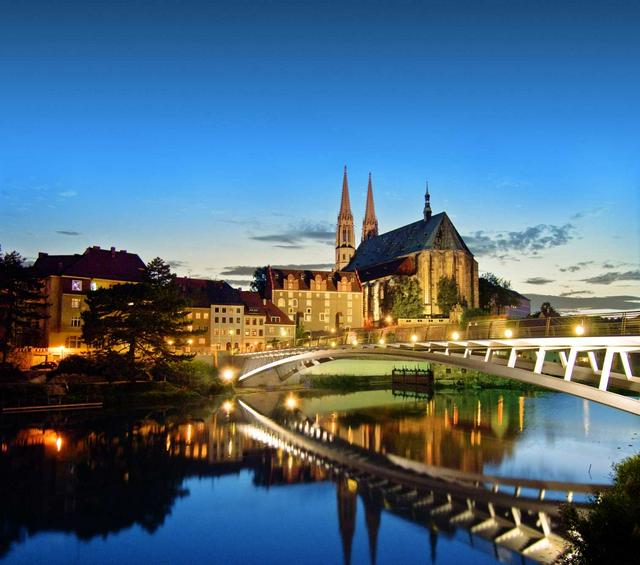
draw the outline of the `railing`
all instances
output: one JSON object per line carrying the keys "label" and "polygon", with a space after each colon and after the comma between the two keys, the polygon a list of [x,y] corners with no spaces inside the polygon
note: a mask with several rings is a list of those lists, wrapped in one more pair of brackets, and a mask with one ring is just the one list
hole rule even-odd
{"label": "railing", "polygon": [[464,324],[450,322],[437,324],[393,325],[372,329],[362,328],[339,334],[329,334],[310,338],[298,339],[295,344],[299,347],[311,347],[336,346],[356,343],[361,344],[389,343],[417,341],[458,340],[553,337],[640,335],[640,310],[632,311],[595,314],[519,319],[509,319],[502,317],[480,318],[471,320]]}

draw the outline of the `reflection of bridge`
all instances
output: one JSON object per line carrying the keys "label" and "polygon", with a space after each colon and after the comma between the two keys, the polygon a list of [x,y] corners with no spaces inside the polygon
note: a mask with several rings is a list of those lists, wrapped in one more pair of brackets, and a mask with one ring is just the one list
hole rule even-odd
{"label": "reflection of bridge", "polygon": [[[485,372],[577,396],[640,415],[640,400],[615,392],[621,388],[636,394],[640,391],[640,378],[633,374],[632,355],[640,355],[640,336],[612,336],[590,337],[558,337],[429,341],[412,341],[403,343],[315,348],[300,348],[237,356],[235,360],[241,364],[239,381],[241,385],[276,385],[294,378],[301,371],[315,364],[341,359],[356,358],[432,361]],[[616,359],[620,364],[623,373],[613,371]]]}
{"label": "reflection of bridge", "polygon": [[554,562],[565,549],[565,540],[557,533],[560,501],[573,499],[574,493],[589,493],[605,487],[594,485],[487,476],[430,466],[396,456],[385,456],[356,447],[336,437],[299,414],[290,413],[286,423],[282,426],[242,401],[238,401],[253,424],[242,427],[242,431],[254,439],[290,453],[299,458],[324,467],[340,476],[347,477],[363,495],[383,503],[386,508],[417,521],[427,523],[449,531],[461,528],[469,533],[468,541],[474,545],[490,544],[498,557],[504,551],[516,552],[540,562]]}

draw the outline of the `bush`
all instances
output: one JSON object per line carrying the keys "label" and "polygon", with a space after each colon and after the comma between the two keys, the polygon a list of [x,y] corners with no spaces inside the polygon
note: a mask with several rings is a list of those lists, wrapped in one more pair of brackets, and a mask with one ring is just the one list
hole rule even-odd
{"label": "bush", "polygon": [[614,483],[611,490],[600,494],[590,505],[590,510],[587,514],[581,513],[572,505],[566,505],[562,511],[563,520],[567,529],[570,546],[563,559],[564,563],[580,564],[603,563],[629,564],[637,562],[640,545],[640,453],[614,466]]}
{"label": "bush", "polygon": [[183,362],[159,364],[152,368],[151,373],[153,376],[154,380],[165,380],[171,383],[189,388],[198,392],[204,395],[209,395],[216,394],[225,388],[218,376],[218,370],[212,366],[202,361],[192,361],[190,362]]}
{"label": "bush", "polygon": [[96,365],[95,361],[87,356],[77,355],[71,355],[61,360],[55,373],[58,374],[72,374],[93,375],[97,374]]}
{"label": "bush", "polygon": [[0,363],[0,382],[10,383],[21,382],[25,381],[23,373],[19,368],[10,363]]}

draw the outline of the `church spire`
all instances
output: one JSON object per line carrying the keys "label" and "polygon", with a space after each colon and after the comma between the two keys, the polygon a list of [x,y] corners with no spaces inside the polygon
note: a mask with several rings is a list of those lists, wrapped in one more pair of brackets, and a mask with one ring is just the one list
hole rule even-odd
{"label": "church spire", "polygon": [[347,172],[347,167],[345,166],[344,170],[340,211],[338,215],[336,235],[336,253],[335,270],[340,270],[348,265],[355,252],[355,244],[354,221],[350,205]]}
{"label": "church spire", "polygon": [[425,201],[424,210],[423,215],[424,213],[424,222],[428,222],[432,215],[432,210],[430,204],[430,196],[428,184],[428,180],[426,183]]}
{"label": "church spire", "polygon": [[373,195],[371,173],[369,173],[368,185],[366,203],[366,207],[362,231],[362,241],[378,235],[378,222],[375,213]]}

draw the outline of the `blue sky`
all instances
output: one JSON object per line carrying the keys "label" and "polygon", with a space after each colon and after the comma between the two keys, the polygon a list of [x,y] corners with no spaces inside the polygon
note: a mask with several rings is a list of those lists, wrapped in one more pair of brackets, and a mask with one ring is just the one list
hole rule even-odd
{"label": "blue sky", "polygon": [[476,253],[481,269],[506,276],[520,292],[583,297],[640,294],[640,4],[636,2],[462,2],[180,2],[176,1],[138,2],[20,2],[0,1],[0,244],[25,254],[80,252],[89,245],[115,246],[139,253],[146,261],[157,255],[172,261],[181,274],[242,280],[250,267],[262,264],[327,264],[333,262],[332,232],[338,209],[343,165],[349,166],[352,206],[359,225],[363,216],[367,173],[372,170],[377,214],[382,232],[420,218],[425,179],[429,180],[434,211],[446,210]]}

